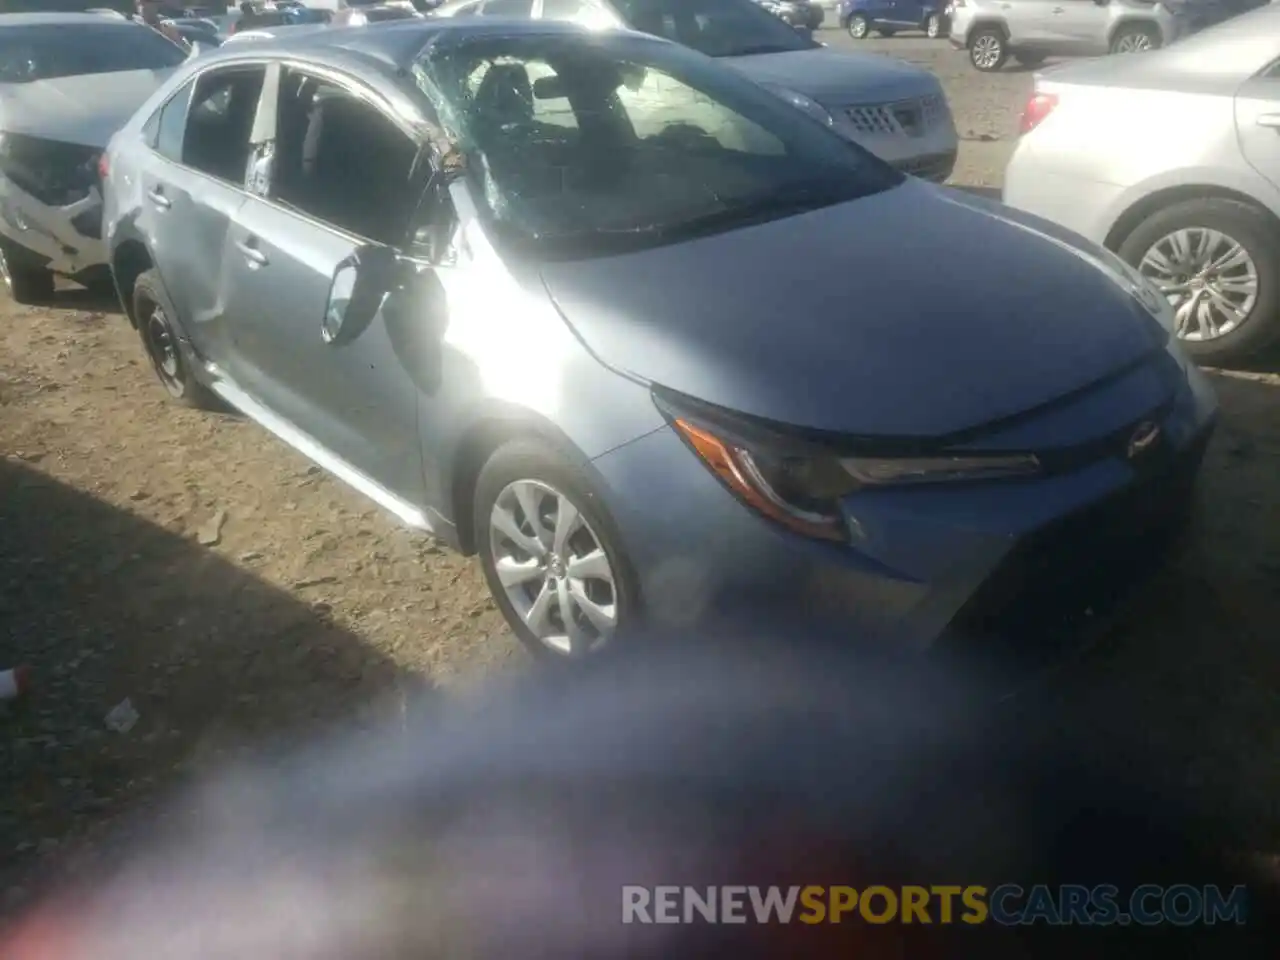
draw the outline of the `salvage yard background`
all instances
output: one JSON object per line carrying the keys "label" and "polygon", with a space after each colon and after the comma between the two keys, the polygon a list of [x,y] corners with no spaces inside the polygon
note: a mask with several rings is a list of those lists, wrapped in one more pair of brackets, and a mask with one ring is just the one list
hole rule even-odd
{"label": "salvage yard background", "polygon": [[[0,307],[0,669],[25,660],[38,670],[38,696],[0,716],[0,914],[19,906],[34,893],[33,866],[80,870],[102,854],[97,827],[237,750],[331,722],[371,721],[397,711],[409,696],[447,689],[525,662],[489,600],[477,565],[405,534],[360,498],[246,421],[174,408],[154,380],[135,336],[113,306],[69,290],[56,310]],[[1256,847],[1280,851],[1280,380],[1280,358],[1253,371],[1217,375],[1224,420],[1204,472],[1197,520],[1188,549],[1139,599],[1109,642],[1056,678],[1026,723],[1096,723],[1095,737],[1135,731],[1141,749],[1171,754],[1163,789],[1199,791],[1210,803],[1235,803]],[[1017,69],[981,75],[944,42],[903,37],[855,43],[836,30],[823,30],[832,47],[895,54],[932,69],[947,86],[962,142],[954,184],[997,192],[1032,78]],[[862,281],[850,264],[850,300]]]}

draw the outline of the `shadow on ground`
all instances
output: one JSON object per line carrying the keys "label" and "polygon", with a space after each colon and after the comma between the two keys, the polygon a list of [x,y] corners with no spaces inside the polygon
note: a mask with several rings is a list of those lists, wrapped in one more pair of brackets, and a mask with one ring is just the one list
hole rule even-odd
{"label": "shadow on ground", "polygon": [[[0,670],[23,662],[33,666],[37,688],[30,699],[0,707],[0,895],[36,864],[61,860],[88,828],[125,810],[135,813],[146,799],[250,745],[261,748],[337,721],[351,722],[355,708],[393,704],[416,684],[358,637],[332,621],[327,605],[306,603],[243,572],[210,549],[64,486],[16,460],[0,460]],[[123,733],[109,729],[104,717],[126,697],[139,715],[135,726]]]}

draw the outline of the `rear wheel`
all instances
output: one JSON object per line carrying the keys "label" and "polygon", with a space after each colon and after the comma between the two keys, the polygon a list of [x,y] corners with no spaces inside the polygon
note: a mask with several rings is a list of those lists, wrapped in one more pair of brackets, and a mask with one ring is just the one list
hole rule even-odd
{"label": "rear wheel", "polygon": [[1137,53],[1156,49],[1161,45],[1159,32],[1153,27],[1145,25],[1133,25],[1131,26],[1122,26],[1113,37],[1110,50],[1114,54]]}
{"label": "rear wheel", "polygon": [[924,31],[927,37],[931,39],[936,39],[943,35],[943,29],[942,18],[936,14],[932,14],[926,18],[924,26]]}
{"label": "rear wheel", "polygon": [[22,252],[8,243],[0,243],[0,277],[14,302],[23,305],[38,305],[50,303],[54,296],[54,276],[49,270],[24,264]]}
{"label": "rear wheel", "polygon": [[1246,203],[1219,197],[1184,201],[1157,211],[1139,224],[1121,244],[1118,253],[1161,289],[1174,308],[1179,338],[1190,355],[1205,362],[1234,362],[1255,353],[1280,338],[1280,227],[1262,210]]}
{"label": "rear wheel", "polygon": [[518,638],[539,659],[563,665],[617,653],[619,633],[634,617],[638,593],[615,526],[584,473],[570,465],[555,448],[539,440],[518,440],[500,447],[484,466],[477,481],[474,522],[482,567],[493,597]]}
{"label": "rear wheel", "polygon": [[218,401],[208,388],[195,379],[183,355],[171,308],[154,270],[148,270],[138,277],[134,285],[133,304],[134,316],[142,343],[158,379],[172,398],[183,405],[201,409],[217,409]]}
{"label": "rear wheel", "polygon": [[969,57],[973,66],[981,72],[993,72],[999,70],[1004,64],[1008,56],[1006,41],[1003,32],[995,28],[985,27],[975,31],[969,40]]}
{"label": "rear wheel", "polygon": [[866,38],[869,32],[870,26],[869,22],[863,15],[855,15],[850,18],[847,27],[847,31],[851,38],[859,40]]}

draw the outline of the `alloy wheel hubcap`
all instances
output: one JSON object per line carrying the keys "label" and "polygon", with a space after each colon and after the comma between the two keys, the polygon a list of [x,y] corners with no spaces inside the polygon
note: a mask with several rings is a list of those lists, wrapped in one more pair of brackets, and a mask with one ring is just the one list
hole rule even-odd
{"label": "alloy wheel hubcap", "polygon": [[850,33],[856,38],[861,38],[866,35],[868,28],[866,21],[862,20],[855,20],[851,25]]}
{"label": "alloy wheel hubcap", "polygon": [[990,36],[982,36],[975,42],[973,50],[973,59],[975,64],[983,68],[990,68],[995,66],[999,59],[1001,51],[1001,44],[997,38]]}
{"label": "alloy wheel hubcap", "polygon": [[12,280],[8,269],[6,256],[0,250],[0,281],[2,281],[6,288],[12,290]]}
{"label": "alloy wheel hubcap", "polygon": [[1123,37],[1117,42],[1116,49],[1118,53],[1130,53],[1147,51],[1152,47],[1151,40],[1146,34],[1131,34]]}
{"label": "alloy wheel hubcap", "polygon": [[927,36],[934,39],[938,34],[940,30],[940,25],[938,19],[935,17],[931,17],[928,21],[926,29]]}
{"label": "alloy wheel hubcap", "polygon": [[561,655],[578,657],[595,651],[607,643],[617,626],[617,596],[614,572],[597,534],[568,497],[541,481],[517,480],[503,489],[491,509],[489,537],[496,575],[509,602],[529,630],[550,650]]}
{"label": "alloy wheel hubcap", "polygon": [[1200,227],[1188,227],[1170,233],[1151,246],[1140,262],[1139,271],[1154,283],[1174,308],[1177,336],[1188,341],[1205,342],[1227,335],[1247,321],[1257,301],[1259,285],[1257,266],[1248,251],[1236,240],[1218,231]]}

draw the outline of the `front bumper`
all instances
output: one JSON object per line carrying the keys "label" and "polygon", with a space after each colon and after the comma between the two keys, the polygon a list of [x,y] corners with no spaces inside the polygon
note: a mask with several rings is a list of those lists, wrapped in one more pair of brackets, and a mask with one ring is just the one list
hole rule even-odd
{"label": "front bumper", "polygon": [[[1216,418],[1216,402],[1204,376],[1171,347],[1157,372],[1145,366],[1022,428],[1058,437],[1069,423],[1078,431],[1104,413],[1115,418],[1121,440],[1158,407],[1163,447],[1160,461],[1139,470],[1121,449],[1030,482],[956,485],[859,492],[844,501],[853,542],[842,546],[804,539],[763,520],[727,493],[669,428],[657,431],[595,460],[609,505],[640,578],[645,607],[658,629],[686,636],[693,625],[743,620],[782,625],[780,643],[807,636],[884,642],[897,651],[960,647],[1046,655],[1073,641],[1083,617],[1121,598],[1144,570],[1161,561],[1190,501],[1191,487]],[[1182,381],[1171,401],[1167,385],[1174,376]]]}
{"label": "front bumper", "polygon": [[102,238],[102,200],[100,191],[94,187],[87,196],[73,204],[51,208],[21,189],[6,177],[0,174],[0,231],[7,239],[47,261],[49,269],[64,275],[74,276],[105,265],[107,261],[106,246]]}

